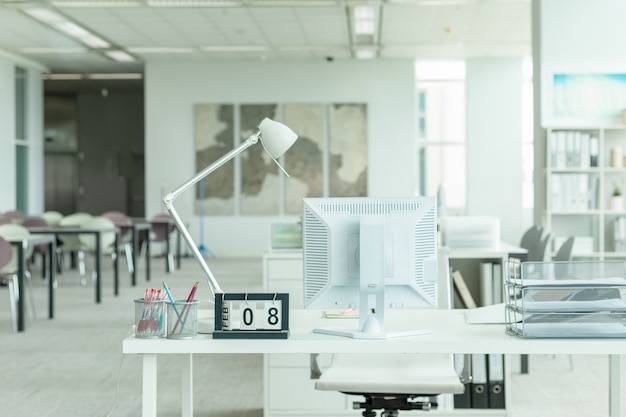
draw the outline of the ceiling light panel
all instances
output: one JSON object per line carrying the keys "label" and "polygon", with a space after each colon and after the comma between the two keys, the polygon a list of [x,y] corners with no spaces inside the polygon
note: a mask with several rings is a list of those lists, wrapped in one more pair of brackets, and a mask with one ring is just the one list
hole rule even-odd
{"label": "ceiling light panel", "polygon": [[311,8],[307,9],[299,8],[295,10],[297,18],[300,23],[304,36],[310,44],[340,44],[345,45],[350,36],[344,9],[337,7],[322,7],[318,8]]}
{"label": "ceiling light panel", "polygon": [[51,3],[55,6],[61,8],[118,8],[139,7],[145,4],[139,0],[52,0]]}
{"label": "ceiling light panel", "polygon": [[0,48],[8,50],[16,50],[27,47],[79,47],[83,46],[81,43],[49,27],[14,9],[7,8],[3,8],[0,14]]}

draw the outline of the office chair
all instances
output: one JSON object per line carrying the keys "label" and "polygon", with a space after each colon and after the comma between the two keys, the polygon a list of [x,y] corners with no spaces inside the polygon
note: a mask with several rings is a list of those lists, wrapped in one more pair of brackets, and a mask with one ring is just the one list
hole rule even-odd
{"label": "office chair", "polygon": [[542,244],[543,228],[537,225],[534,225],[527,230],[523,235],[520,242],[520,247],[527,249],[528,253],[526,259],[522,259],[522,261],[538,261],[540,257],[540,250]]}
{"label": "office chair", "polygon": [[12,318],[12,327],[14,332],[17,332],[17,300],[19,296],[17,292],[18,285],[15,265],[9,265],[13,257],[13,250],[11,245],[8,241],[1,237],[0,238],[0,283],[8,286],[9,294],[9,301]]}
{"label": "office chair", "polygon": [[[107,230],[116,228],[114,222],[107,218],[100,216],[94,216],[82,223],[81,227],[85,229],[98,230]],[[101,252],[110,255],[114,262],[115,251],[113,251],[116,237],[116,231],[111,231],[109,232],[104,232],[99,235]],[[78,236],[80,244],[80,251],[83,255],[84,260],[84,253],[91,253],[94,257],[98,255],[96,251],[97,237],[90,233],[88,234],[79,234]],[[95,280],[96,276],[96,271],[92,270],[92,280]],[[84,285],[85,281],[82,279],[80,283]]]}
{"label": "office chair", "polygon": [[[435,396],[442,394],[463,394],[464,387],[455,368],[453,355],[447,354],[334,354],[329,368],[323,371],[315,385],[318,390],[337,391],[347,394],[364,396],[365,402],[354,402],[354,409],[365,409],[361,414],[365,417],[376,417],[376,410],[383,410],[381,417],[397,417],[400,410],[427,410],[437,407]],[[438,308],[451,308],[451,298],[448,253],[447,248],[440,248],[438,254],[439,260]]]}
{"label": "office chair", "polygon": [[119,228],[118,237],[118,241],[121,246],[123,246],[129,273],[134,273],[134,267],[132,255],[133,247],[132,236],[130,232],[130,227],[132,224],[131,218],[124,213],[119,211],[108,211],[101,214],[101,216],[110,220]]}
{"label": "office chair", "polygon": [[[13,245],[9,243],[9,249],[11,253],[9,260],[0,270],[0,276],[3,282],[6,282],[9,287],[13,317],[13,329],[17,332],[17,321],[15,311],[15,304],[20,297],[24,297],[25,294],[20,294],[17,283],[17,275],[19,268],[17,252]],[[4,224],[0,225],[0,237],[9,242],[16,240],[29,239],[30,233],[27,228],[21,225],[12,223],[10,224]],[[35,304],[31,286],[31,273],[27,268],[24,273],[24,290],[28,292],[28,304],[32,313],[32,317],[36,317]],[[24,258],[29,259],[33,253],[33,246],[28,245],[24,253]]]}

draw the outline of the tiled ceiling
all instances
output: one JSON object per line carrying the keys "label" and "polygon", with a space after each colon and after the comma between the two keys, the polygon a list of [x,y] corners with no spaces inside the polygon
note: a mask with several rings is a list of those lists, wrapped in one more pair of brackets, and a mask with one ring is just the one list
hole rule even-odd
{"label": "tiled ceiling", "polygon": [[[0,49],[42,64],[52,73],[116,73],[143,72],[143,62],[151,60],[321,60],[331,57],[337,60],[356,59],[356,50],[364,48],[374,50],[375,59],[418,59],[425,60],[458,59],[473,57],[530,56],[530,0],[395,0],[379,1],[321,0],[18,0],[0,0]],[[23,10],[34,7],[49,8],[135,57],[136,62],[116,62],[105,56],[102,50],[90,49],[78,41],[28,16]],[[352,34],[351,10],[356,4],[373,4],[378,10],[377,34],[371,44],[359,45]]]}

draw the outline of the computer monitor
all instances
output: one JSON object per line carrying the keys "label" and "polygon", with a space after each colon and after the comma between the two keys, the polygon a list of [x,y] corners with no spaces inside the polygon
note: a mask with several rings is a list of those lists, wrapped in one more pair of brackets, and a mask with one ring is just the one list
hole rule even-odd
{"label": "computer monitor", "polygon": [[317,329],[313,331],[357,338],[386,338],[396,336],[423,334],[429,330],[410,330],[393,333],[384,331],[384,310],[388,308],[431,308],[437,306],[437,262],[436,199],[432,197],[405,197],[397,198],[303,198],[303,237],[304,307],[312,309],[359,309],[359,329],[347,331],[335,329]]}

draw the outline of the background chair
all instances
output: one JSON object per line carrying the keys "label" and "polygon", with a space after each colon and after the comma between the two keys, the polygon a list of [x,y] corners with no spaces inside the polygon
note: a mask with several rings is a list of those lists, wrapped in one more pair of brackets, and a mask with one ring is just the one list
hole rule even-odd
{"label": "background chair", "polygon": [[[70,253],[74,262],[76,256],[78,260],[79,273],[81,277],[81,282],[84,282],[83,278],[85,274],[84,263],[84,254],[80,252],[81,248],[80,238],[78,234],[61,234],[59,236],[61,255],[61,261],[63,261],[63,255],[66,253]],[[72,227],[79,228],[88,220],[92,217],[89,213],[77,212],[64,217],[59,222],[59,226],[71,228]],[[62,265],[63,262],[59,263]]]}
{"label": "background chair", "polygon": [[554,261],[568,261],[572,260],[572,254],[573,248],[575,241],[575,236],[570,236],[560,247],[553,258]]}
{"label": "background chair", "polygon": [[[100,230],[109,230],[115,228],[115,224],[109,219],[101,216],[94,216],[84,222],[81,227],[85,229]],[[80,244],[79,252],[83,254],[82,257],[84,263],[84,254],[87,253],[97,256],[96,249],[96,237],[92,234],[79,234],[78,236]],[[116,233],[114,230],[110,232],[104,232],[100,234],[100,246],[102,253],[109,253],[114,261],[115,252],[112,249],[114,245],[116,237]],[[95,279],[95,269],[92,272],[92,279]],[[81,284],[85,284],[84,278],[81,280]]]}
{"label": "background chair", "polygon": [[519,246],[528,250],[527,258],[521,261],[538,262],[546,260],[548,244],[550,243],[552,237],[552,233],[546,233],[542,226],[534,225],[525,232],[522,237]]}
{"label": "background chair", "polygon": [[[400,410],[429,409],[437,406],[434,396],[441,394],[459,394],[464,392],[464,386],[456,369],[453,354],[334,354],[329,368],[322,373],[315,385],[315,389],[336,391],[365,397],[365,403],[355,403],[353,407],[365,409],[362,416],[376,416],[375,410],[384,410],[383,416],[392,417],[397,416]],[[450,308],[452,302],[447,248],[441,248],[438,254],[439,268],[438,293],[439,291],[438,308]]]}
{"label": "background chair", "polygon": [[[169,240],[171,232],[175,230],[176,226],[168,221],[171,219],[168,213],[158,213],[151,218],[152,222],[151,229],[151,241],[158,243],[165,243]],[[168,271],[174,271],[174,262],[171,250],[166,252],[165,245],[163,250],[165,253],[168,269]],[[158,220],[164,221],[163,223],[153,222]]]}
{"label": "background chair", "polygon": [[12,317],[12,327],[14,332],[17,332],[17,299],[20,295],[16,292],[18,288],[17,277],[14,266],[8,265],[14,255],[12,254],[13,250],[11,245],[8,241],[1,237],[0,238],[0,282],[3,284],[8,286],[9,294],[9,301]]}
{"label": "background chair", "polygon": [[57,211],[47,211],[43,213],[41,217],[49,224],[47,225],[54,226],[59,225],[59,224],[64,215]]}
{"label": "background chair", "polygon": [[[9,286],[10,294],[14,293],[14,298],[12,302],[16,303],[24,295],[19,293],[19,289],[17,283],[17,274],[19,269],[17,252],[14,247],[10,242],[16,240],[24,240],[30,238],[30,232],[24,226],[17,224],[2,224],[0,227],[0,237],[7,241],[11,250],[11,259],[0,271],[0,275],[4,276]],[[30,280],[31,276],[30,271],[26,269],[24,278],[24,289],[29,293],[29,303],[33,318],[36,314],[34,298],[30,286]],[[24,260],[32,256],[33,250],[33,246],[28,246],[24,254]],[[17,331],[17,321],[14,322],[14,331]],[[16,306],[13,304],[13,308]],[[14,313],[14,318],[16,317]]]}
{"label": "background chair", "polygon": [[[41,244],[39,245],[35,245],[33,249],[33,260],[35,255],[40,255],[42,259],[42,277],[45,278],[47,270],[45,266],[46,264],[46,258],[48,250],[48,244]],[[22,225],[27,228],[34,227],[48,227],[49,225],[47,221],[42,217],[37,217],[29,216],[22,221]],[[53,254],[50,255],[53,256]]]}
{"label": "background chair", "polygon": [[134,272],[134,267],[132,254],[133,248],[132,236],[129,228],[132,224],[132,219],[123,212],[115,211],[107,211],[101,215],[101,216],[110,220],[119,228],[118,235],[118,241],[119,245],[123,246],[129,273]]}
{"label": "background chair", "polygon": [[2,218],[12,223],[21,223],[24,217],[24,214],[19,210],[11,210],[2,214]]}

